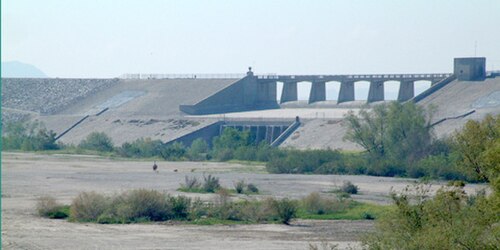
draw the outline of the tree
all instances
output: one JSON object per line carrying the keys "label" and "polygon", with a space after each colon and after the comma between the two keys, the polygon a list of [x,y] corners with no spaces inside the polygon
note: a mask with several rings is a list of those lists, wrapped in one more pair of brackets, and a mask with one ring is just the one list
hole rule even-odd
{"label": "tree", "polygon": [[241,150],[245,150],[245,148],[251,144],[250,131],[240,131],[234,128],[225,128],[220,136],[214,137],[213,142],[213,154],[215,158],[221,161],[225,161],[234,158],[235,152],[239,149],[238,155],[241,155]]}
{"label": "tree", "polygon": [[179,142],[175,142],[171,144],[170,145],[164,146],[160,152],[160,155],[166,160],[182,160],[186,153],[186,149],[184,145]]}
{"label": "tree", "polygon": [[236,129],[232,128],[225,128],[220,136],[215,137],[213,140],[213,144],[214,150],[218,150],[227,148],[232,149],[236,149],[243,146],[247,146],[250,145],[250,132],[248,131],[240,131]]}
{"label": "tree", "polygon": [[80,142],[79,147],[86,149],[100,151],[108,152],[113,151],[114,147],[113,143],[110,137],[108,136],[103,132],[92,132],[85,139]]}
{"label": "tree", "polygon": [[54,150],[59,149],[59,145],[57,144],[55,139],[56,135],[52,130],[48,130],[44,127],[42,123],[35,122],[31,123],[7,123],[4,131],[5,135],[3,138],[3,149],[18,149],[30,151],[33,150]]}
{"label": "tree", "polygon": [[206,155],[207,155],[209,148],[209,147],[206,141],[200,138],[199,138],[195,140],[194,140],[188,150],[188,155],[191,160],[202,160],[207,159]]}
{"label": "tree", "polygon": [[484,190],[475,195],[467,195],[461,186],[445,187],[437,191],[435,196],[431,198],[427,190],[418,185],[414,193],[408,188],[400,194],[391,194],[396,207],[395,211],[380,219],[376,225],[376,230],[363,239],[363,243],[367,249],[499,249],[500,243],[500,115],[494,117],[488,114],[483,121],[468,121],[462,131],[456,133],[453,137],[453,147],[461,158],[455,161],[465,169],[475,173],[478,179],[488,181],[492,191],[488,196]]}
{"label": "tree", "polygon": [[[358,144],[365,149],[370,157],[373,164],[379,167],[378,174],[392,175],[386,171],[395,173],[399,165],[406,166],[410,166],[427,155],[431,149],[431,145],[433,141],[432,129],[429,122],[433,112],[410,102],[403,104],[396,102],[388,103],[375,106],[372,110],[361,110],[357,115],[351,110],[345,117],[348,130],[346,134],[345,139]],[[394,171],[390,169],[394,167]]]}
{"label": "tree", "polygon": [[465,125],[462,131],[455,133],[453,142],[455,150],[459,152],[463,159],[458,163],[466,170],[473,171],[479,180],[483,180],[488,181],[496,177],[493,173],[500,173],[500,114],[495,117],[488,115],[480,122],[472,120],[469,120]]}
{"label": "tree", "polygon": [[144,139],[143,137],[132,142],[127,142],[123,143],[121,147],[117,149],[118,153],[124,156],[129,157],[151,157],[160,155],[161,150],[164,144],[159,140],[153,140],[149,138]]}

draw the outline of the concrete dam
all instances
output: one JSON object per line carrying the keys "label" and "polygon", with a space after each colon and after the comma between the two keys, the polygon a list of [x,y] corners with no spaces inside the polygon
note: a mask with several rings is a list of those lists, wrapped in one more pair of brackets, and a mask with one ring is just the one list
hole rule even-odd
{"label": "concrete dam", "polygon": [[370,82],[370,86],[367,101],[369,103],[380,101],[384,101],[384,83],[388,81],[400,81],[398,101],[406,101],[414,97],[414,81],[430,81],[432,85],[453,76],[451,74],[442,73],[436,74],[392,74],[370,75],[366,74],[356,75],[254,75],[250,68],[246,76],[233,84],[215,94],[204,99],[193,105],[180,105],[179,109],[185,113],[195,115],[221,113],[252,110],[280,108],[276,98],[277,94],[277,82],[283,82],[283,87],[280,104],[294,101],[298,101],[298,97],[297,82],[311,82],[311,88],[308,100],[309,104],[326,101],[326,89],[325,84],[328,82],[340,82],[340,91],[337,99],[337,103],[351,102],[355,100],[355,90],[354,86],[355,82],[364,81]]}
{"label": "concrete dam", "polygon": [[[485,72],[485,58],[459,58],[454,61],[454,73],[326,75],[256,75],[251,70],[242,75],[205,76],[201,75],[129,75],[123,78],[105,79],[51,79],[2,78],[2,123],[10,121],[38,121],[56,132],[62,143],[77,144],[89,134],[94,131],[107,133],[116,145],[142,138],[158,139],[166,143],[178,141],[188,146],[196,138],[203,138],[209,142],[225,128],[229,127],[250,131],[257,142],[264,141],[275,146],[301,148],[324,148],[357,150],[356,145],[342,140],[345,130],[343,115],[350,110],[355,110],[363,106],[370,107],[384,101],[384,85],[389,81],[399,81],[398,101],[413,101],[420,105],[434,105],[438,107],[433,123],[439,121],[436,127],[437,136],[446,136],[462,126],[467,119],[480,119],[487,113],[500,114],[500,78],[497,72]],[[325,85],[332,82],[339,82],[340,90],[333,106],[318,108],[319,104],[325,103],[327,89]],[[297,85],[301,82],[310,82],[311,86],[306,103],[302,106],[290,106],[298,101]],[[354,85],[360,81],[369,82],[368,95],[363,102],[354,100]],[[429,89],[415,96],[414,81],[427,81],[432,84]],[[284,85],[278,102],[278,83]]]}

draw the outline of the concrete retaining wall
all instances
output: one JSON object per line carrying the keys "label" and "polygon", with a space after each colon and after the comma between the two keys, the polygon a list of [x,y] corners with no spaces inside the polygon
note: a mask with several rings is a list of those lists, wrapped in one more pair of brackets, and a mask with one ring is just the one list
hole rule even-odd
{"label": "concrete retaining wall", "polygon": [[279,108],[276,98],[276,82],[258,82],[255,76],[249,75],[214,94],[204,99],[193,105],[180,105],[179,108],[184,113],[195,115],[232,112],[264,109]]}

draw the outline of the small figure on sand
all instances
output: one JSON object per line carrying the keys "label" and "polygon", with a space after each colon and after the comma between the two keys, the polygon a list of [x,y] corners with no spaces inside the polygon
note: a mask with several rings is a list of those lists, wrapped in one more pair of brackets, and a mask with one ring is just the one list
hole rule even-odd
{"label": "small figure on sand", "polygon": [[159,172],[158,169],[158,164],[157,166],[156,161],[154,161],[153,168],[154,172],[158,173]]}

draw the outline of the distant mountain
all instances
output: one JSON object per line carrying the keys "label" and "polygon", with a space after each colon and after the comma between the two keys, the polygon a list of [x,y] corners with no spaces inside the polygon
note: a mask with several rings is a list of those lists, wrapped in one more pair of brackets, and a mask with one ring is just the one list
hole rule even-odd
{"label": "distant mountain", "polygon": [[10,61],[6,62],[2,62],[1,65],[1,77],[6,77],[27,78],[41,78],[48,77],[41,70],[30,64],[28,64],[16,61]]}

